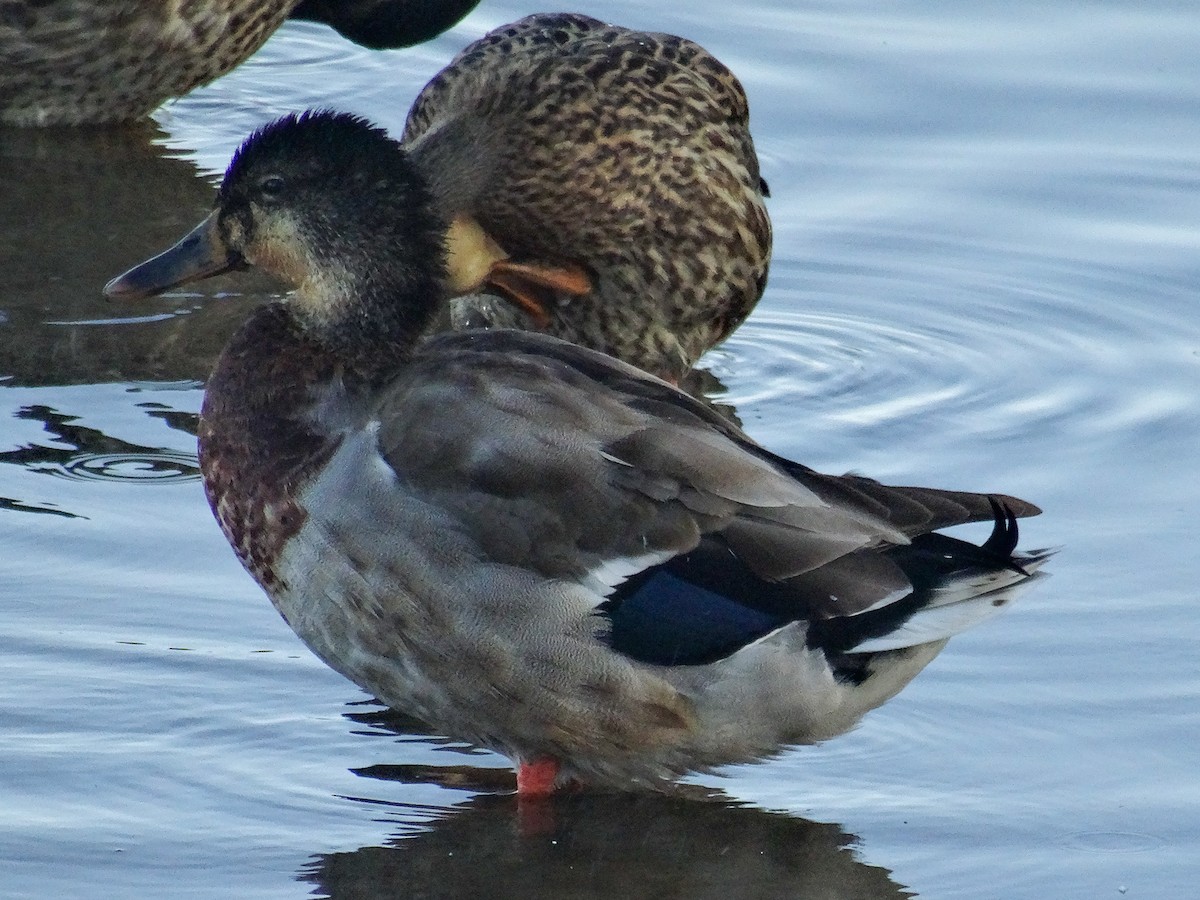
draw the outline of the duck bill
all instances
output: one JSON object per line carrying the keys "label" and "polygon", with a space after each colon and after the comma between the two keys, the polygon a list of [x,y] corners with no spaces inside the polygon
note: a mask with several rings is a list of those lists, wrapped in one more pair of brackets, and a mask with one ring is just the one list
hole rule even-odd
{"label": "duck bill", "polygon": [[113,299],[138,299],[152,296],[181,285],[210,277],[241,267],[243,263],[238,255],[230,253],[219,236],[214,211],[172,247],[111,280],[104,288],[104,294]]}

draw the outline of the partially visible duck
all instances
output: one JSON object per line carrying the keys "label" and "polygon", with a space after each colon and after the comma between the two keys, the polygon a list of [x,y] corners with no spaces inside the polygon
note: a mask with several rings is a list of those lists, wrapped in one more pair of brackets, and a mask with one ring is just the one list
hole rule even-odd
{"label": "partially visible duck", "polygon": [[[682,378],[706,350],[722,340],[746,318],[765,289],[772,231],[763,198],[765,188],[749,130],[747,97],[736,77],[707,51],[685,38],[630,30],[573,14],[542,14],[500,27],[464,49],[416,98],[401,139],[415,167],[424,174],[439,214],[449,222],[450,273],[454,291],[472,296],[454,306],[457,323],[531,327],[610,354],[675,382]],[[497,293],[512,303],[494,302]]]}
{"label": "partially visible duck", "polygon": [[319,22],[328,25],[356,44],[373,49],[390,49],[412,46],[432,39],[457,23],[478,4],[479,0],[301,0],[291,13],[292,18]]}
{"label": "partially visible duck", "polygon": [[185,3],[156,0],[46,0],[0,4],[0,125],[33,126],[110,124],[140,119],[171,97],[179,96],[230,71],[256,51],[289,15],[325,22],[357,42],[374,47],[399,47],[425,40],[452,26],[476,5],[479,0],[194,0]]}
{"label": "partially visible duck", "polygon": [[[707,407],[669,384],[615,359],[540,333],[502,329],[422,335],[447,299],[445,245],[448,223],[414,159],[381,131],[349,115],[319,112],[286,117],[254,133],[237,152],[220,187],[213,213],[174,248],[109,283],[111,297],[133,297],[231,268],[258,266],[299,286],[289,298],[260,307],[226,347],[207,386],[200,429],[200,460],[209,501],[230,544],[289,624],[319,657],[365,690],[448,734],[501,752],[517,762],[520,793],[541,795],[570,779],[612,787],[663,787],[685,772],[768,757],[786,746],[833,738],[901,689],[938,653],[948,637],[998,610],[1049,554],[1016,552],[1017,518],[1039,510],[1016,497],[884,485],[860,476],[826,476],[770,453]],[[993,535],[979,546],[934,531],[964,522],[991,520]]]}

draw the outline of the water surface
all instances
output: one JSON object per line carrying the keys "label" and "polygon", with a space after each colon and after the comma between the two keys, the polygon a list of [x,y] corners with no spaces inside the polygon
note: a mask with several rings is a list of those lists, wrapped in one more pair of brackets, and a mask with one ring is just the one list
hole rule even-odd
{"label": "water surface", "polygon": [[[316,896],[1181,897],[1193,895],[1200,856],[1200,654],[1196,653],[1200,416],[1200,65],[1200,14],[1178,3],[809,3],[577,4],[599,18],[699,39],[744,79],[777,233],[770,287],[751,321],[704,362],[750,432],[773,449],[828,471],[858,470],[893,482],[1009,492],[1042,504],[1046,514],[1023,525],[1029,546],[1064,545],[1047,578],[1006,614],[955,640],[911,686],[844,739],[701,779],[684,799],[573,797],[542,818],[472,786],[505,762],[392,718],[305,651],[238,565],[209,515],[194,467],[194,421],[210,360],[251,304],[280,289],[264,279],[217,281],[155,301],[114,307],[98,295],[104,280],[180,236],[210,205],[212,180],[249,129],[283,112],[319,104],[355,110],[397,131],[415,92],[465,42],[536,7],[486,0],[457,29],[409,51],[365,52],[318,25],[289,23],[243,68],[129,130],[0,134],[0,660],[0,897]],[[430,770],[463,771],[459,788],[433,783]]]}

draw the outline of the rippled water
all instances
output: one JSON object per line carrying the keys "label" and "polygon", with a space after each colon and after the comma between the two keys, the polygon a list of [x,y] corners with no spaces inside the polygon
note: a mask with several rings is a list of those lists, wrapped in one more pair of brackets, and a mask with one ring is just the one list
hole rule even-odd
{"label": "rippled water", "polygon": [[[241,280],[126,308],[99,299],[103,280],[182,234],[210,204],[212,176],[249,129],[283,111],[321,103],[351,109],[398,130],[413,94],[468,39],[535,8],[487,0],[461,26],[431,44],[405,52],[365,52],[317,25],[290,24],[239,72],[160,111],[155,126],[121,132],[0,134],[0,464],[0,897],[206,896],[1191,897],[1200,867],[1200,655],[1196,652],[1200,417],[1200,114],[1200,14],[1183,4],[756,3],[746,6],[582,2],[576,8],[624,24],[685,34],[706,44],[744,79],[771,198],[777,248],[767,295],[752,319],[705,363],[751,433],[774,449],[830,471],[859,470],[890,481],[1012,492],[1046,508],[1024,527],[1029,545],[1063,544],[1050,577],[1003,616],[955,640],[911,686],[846,738],[697,782],[691,799],[572,797],[547,821],[519,814],[511,800],[468,787],[505,763],[392,718],[306,653],[237,564],[209,516],[196,475],[193,432],[207,365],[234,325],[271,284]],[[430,767],[461,767],[463,788],[431,782]]]}

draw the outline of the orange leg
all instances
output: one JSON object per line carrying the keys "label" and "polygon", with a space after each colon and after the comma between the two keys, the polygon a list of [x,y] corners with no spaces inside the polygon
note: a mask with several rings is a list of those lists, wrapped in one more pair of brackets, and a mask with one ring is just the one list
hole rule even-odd
{"label": "orange leg", "polygon": [[580,297],[592,290],[591,276],[580,266],[573,263],[550,264],[546,263],[523,263],[505,259],[493,262],[483,282],[500,291],[505,298],[532,317],[537,328],[544,328],[550,324],[550,315],[545,295],[546,291],[557,291]]}
{"label": "orange leg", "polygon": [[521,761],[518,766],[517,777],[517,793],[520,798],[548,797],[554,793],[560,766],[558,761],[549,757],[545,757],[530,761]]}

